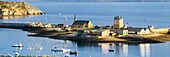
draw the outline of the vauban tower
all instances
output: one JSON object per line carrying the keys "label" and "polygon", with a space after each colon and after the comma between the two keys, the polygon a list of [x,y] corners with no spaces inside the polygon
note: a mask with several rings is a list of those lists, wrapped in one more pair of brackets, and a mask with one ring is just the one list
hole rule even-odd
{"label": "vauban tower", "polygon": [[123,18],[121,16],[117,16],[115,17],[114,18],[113,29],[119,29],[123,28],[124,24],[123,26]]}

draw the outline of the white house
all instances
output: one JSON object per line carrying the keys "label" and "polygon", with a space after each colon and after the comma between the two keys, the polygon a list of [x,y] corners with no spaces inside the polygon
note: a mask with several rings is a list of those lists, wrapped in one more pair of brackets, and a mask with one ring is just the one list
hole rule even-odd
{"label": "white house", "polygon": [[128,30],[128,34],[150,34],[151,33],[149,29],[147,28],[137,28],[129,27],[125,29]]}

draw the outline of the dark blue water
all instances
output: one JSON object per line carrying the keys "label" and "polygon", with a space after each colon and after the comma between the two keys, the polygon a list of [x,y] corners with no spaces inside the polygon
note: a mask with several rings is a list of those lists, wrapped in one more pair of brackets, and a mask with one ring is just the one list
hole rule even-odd
{"label": "dark blue water", "polygon": [[[68,20],[67,23],[71,25],[73,22],[73,16],[77,14],[78,19],[82,19],[91,20],[94,25],[110,25],[110,27],[113,23],[113,17],[118,15],[123,16],[124,20],[124,23],[128,23],[128,26],[143,27],[147,27],[148,25],[152,25],[156,27],[170,27],[170,15],[169,17],[170,9],[170,3],[154,2],[139,2],[141,3],[133,2],[126,2],[106,3],[94,3],[96,2],[90,3],[71,3],[51,2],[42,2],[38,3],[29,3],[40,9],[46,13],[45,15],[38,16],[34,16],[23,18],[14,18],[7,20],[0,20],[0,22],[18,22],[22,23],[35,22],[52,23],[57,24],[64,23],[64,16],[67,16]],[[166,42],[168,43],[150,44],[142,44],[134,45],[124,44],[118,43],[120,44],[112,43],[93,43],[95,44],[87,43],[89,44],[82,43],[78,43],[78,47],[77,48],[79,52],[79,53],[78,57],[169,57],[170,46],[170,42]],[[67,43],[64,41],[60,40],[56,40],[40,37],[29,37],[27,36],[29,33],[19,30],[11,29],[2,29],[1,27],[0,32],[0,54],[15,54],[11,51],[15,50],[11,46],[16,43],[22,43],[24,46],[20,53],[24,55],[54,55],[62,57],[64,57],[60,54],[56,54],[50,51],[53,47],[59,44],[64,44],[68,46],[68,48],[73,49],[74,51],[76,44],[69,41]],[[43,50],[39,51],[33,51],[27,50],[27,47],[34,44],[30,44],[33,43],[37,42],[43,47]],[[115,52],[108,52],[108,48],[109,49],[111,48],[115,49]],[[74,57],[76,56],[71,56]]]}

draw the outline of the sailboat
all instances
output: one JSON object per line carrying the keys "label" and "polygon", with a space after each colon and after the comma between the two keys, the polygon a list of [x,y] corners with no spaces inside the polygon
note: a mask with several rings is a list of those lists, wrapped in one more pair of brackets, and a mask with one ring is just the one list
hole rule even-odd
{"label": "sailboat", "polygon": [[30,43],[29,42],[27,50],[39,50],[39,51],[43,49],[44,48],[40,45],[41,44],[37,42],[36,41],[35,46],[30,47]]}

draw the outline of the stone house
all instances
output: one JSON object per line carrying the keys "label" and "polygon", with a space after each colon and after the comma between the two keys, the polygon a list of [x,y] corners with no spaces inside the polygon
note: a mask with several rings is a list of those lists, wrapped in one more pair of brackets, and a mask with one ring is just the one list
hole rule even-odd
{"label": "stone house", "polygon": [[76,29],[83,28],[93,28],[93,25],[91,21],[87,20],[78,20],[74,21],[74,23],[72,24],[72,28]]}
{"label": "stone house", "polygon": [[102,38],[110,36],[110,30],[107,30],[102,29],[98,30],[78,30],[77,34],[78,38],[80,36],[84,37],[89,36],[98,38]]}
{"label": "stone house", "polygon": [[97,30],[93,32],[98,38],[101,38],[110,36],[110,30],[106,30],[102,29],[101,30]]}

